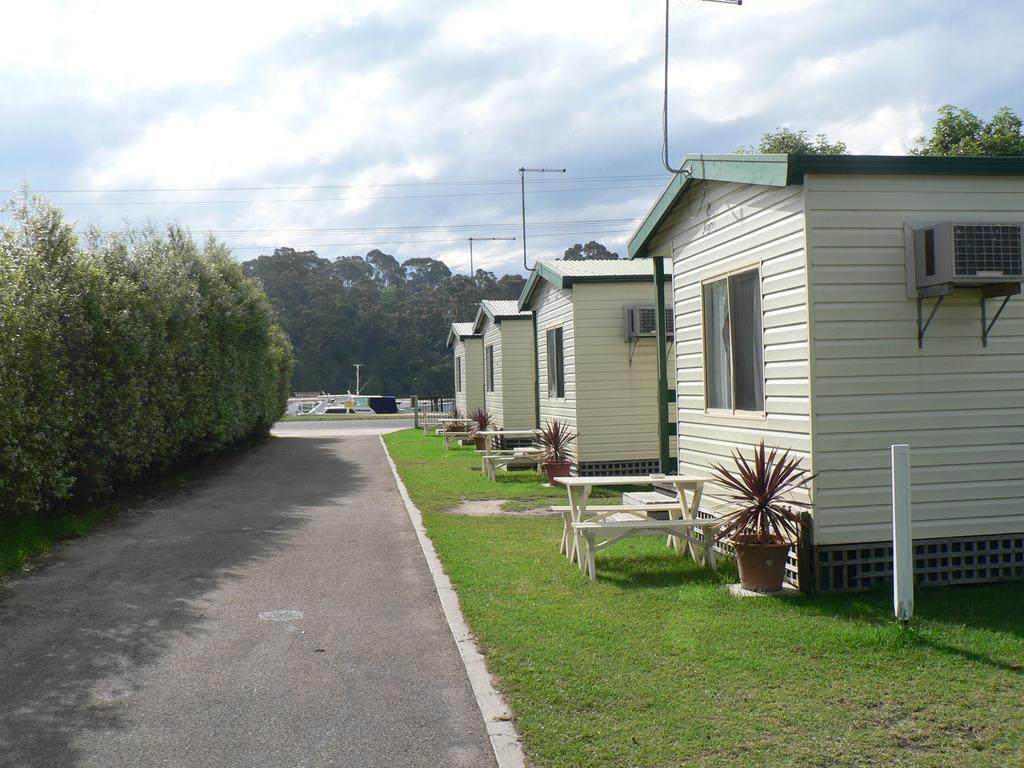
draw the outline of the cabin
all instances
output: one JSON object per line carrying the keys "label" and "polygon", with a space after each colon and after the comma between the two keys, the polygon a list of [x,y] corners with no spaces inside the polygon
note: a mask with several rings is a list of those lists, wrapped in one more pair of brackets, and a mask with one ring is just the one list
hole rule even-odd
{"label": "cabin", "polygon": [[484,407],[484,388],[483,365],[482,336],[474,332],[474,322],[456,322],[451,324],[447,339],[447,348],[452,349],[455,392],[455,407],[463,416],[469,416],[479,409]]}
{"label": "cabin", "polygon": [[[816,475],[809,493],[814,503],[811,531],[793,575],[802,588],[837,591],[865,589],[892,579],[891,445],[910,444],[915,577],[920,584],[960,584],[1024,578],[1024,300],[1020,299],[1022,225],[1024,221],[1024,158],[761,155],[689,155],[628,243],[632,261],[663,261],[673,277],[676,389],[674,395],[680,470],[704,475],[712,462],[727,462],[734,447],[748,456],[759,440],[796,451]],[[721,489],[707,488],[703,506],[709,510],[725,500]]]}
{"label": "cabin", "polygon": [[[658,355],[655,336],[657,317],[652,261],[615,260],[538,261],[521,294],[518,308],[534,313],[538,380],[538,416],[540,425],[558,419],[578,435],[573,446],[573,472],[579,475],[644,474],[657,471],[670,460],[674,447],[665,430],[659,427]],[[662,302],[670,293],[668,277],[661,280]],[[671,339],[661,348],[663,358],[671,353]]]}
{"label": "cabin", "polygon": [[481,337],[483,356],[483,406],[494,418],[495,428],[510,430],[530,430],[537,425],[536,371],[536,352],[532,312],[520,310],[516,300],[485,300],[481,300],[472,331]]}

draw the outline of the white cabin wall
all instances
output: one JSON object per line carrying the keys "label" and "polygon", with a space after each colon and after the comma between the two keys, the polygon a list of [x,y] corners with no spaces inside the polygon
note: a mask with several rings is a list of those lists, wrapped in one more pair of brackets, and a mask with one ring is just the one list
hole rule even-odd
{"label": "white cabin wall", "polygon": [[[656,338],[642,338],[633,346],[624,340],[624,307],[628,305],[655,305],[653,278],[649,283],[578,283],[573,286],[574,315],[576,323],[575,356],[577,374],[577,430],[580,434],[581,446],[580,460],[584,462],[657,459],[659,455],[658,428],[657,357]],[[667,301],[671,301],[671,284],[663,287]],[[669,371],[669,387],[674,386],[674,370]],[[673,358],[674,344],[669,342],[669,361]]]}
{"label": "white cabin wall", "polygon": [[484,407],[482,341],[480,337],[467,337],[454,344],[454,358],[461,358],[463,385],[462,392],[456,392],[456,408],[464,415],[470,415],[478,409]]}
{"label": "white cabin wall", "polygon": [[[816,542],[825,544],[887,540],[891,534],[889,446],[903,441],[911,445],[914,538],[1024,532],[1024,312],[1024,297],[1012,297],[993,329],[987,348],[982,346],[979,291],[961,289],[945,299],[928,327],[921,350],[917,344],[917,304],[906,296],[903,224],[954,221],[1024,222],[1024,181],[1007,178],[953,177],[865,177],[809,175],[805,178],[812,288],[815,444]],[[925,300],[926,318],[935,300]],[[999,302],[990,299],[990,319]]]}
{"label": "white cabin wall", "polygon": [[[484,408],[493,416],[495,427],[503,425],[503,394],[504,390],[501,373],[502,369],[503,346],[502,341],[502,326],[491,321],[489,317],[485,317],[482,336],[484,373]],[[494,348],[494,380],[495,388],[493,392],[486,390],[486,349],[492,344]]]}
{"label": "white cabin wall", "polygon": [[526,430],[535,428],[536,416],[536,361],[532,318],[502,319],[497,327],[500,331],[500,361],[498,347],[496,347],[496,389],[500,389],[500,396],[502,404],[502,417],[499,423],[503,428],[513,430]]}
{"label": "white cabin wall", "polygon": [[[573,431],[577,431],[575,353],[574,349],[575,325],[571,290],[556,288],[546,281],[541,281],[532,299],[530,307],[536,312],[537,373],[539,382],[539,407],[541,424],[557,419]],[[559,326],[563,328],[564,369],[565,381],[565,398],[548,398],[546,330]],[[574,460],[581,448],[584,438],[580,437],[572,447]]]}
{"label": "white cabin wall", "polygon": [[[748,459],[761,438],[768,444],[793,449],[811,469],[810,451],[808,323],[803,196],[801,187],[773,187],[722,182],[698,182],[662,223],[648,248],[653,255],[672,255],[678,436],[679,467],[682,473],[705,475],[714,461],[731,466],[730,452],[737,447]],[[719,279],[730,272],[756,267],[761,270],[765,390],[764,414],[709,412],[705,407],[701,281]],[[724,489],[710,482],[705,493],[705,507],[714,510],[725,503]]]}

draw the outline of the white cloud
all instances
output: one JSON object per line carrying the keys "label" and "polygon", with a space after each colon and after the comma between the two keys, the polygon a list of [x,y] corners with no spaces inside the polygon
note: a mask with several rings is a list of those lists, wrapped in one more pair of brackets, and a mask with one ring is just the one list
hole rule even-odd
{"label": "white cloud", "polygon": [[[71,209],[113,226],[127,213],[134,219],[177,217],[197,230],[274,230],[231,238],[236,243],[380,242],[399,258],[427,255],[451,258],[453,266],[469,267],[465,237],[508,233],[485,225],[518,221],[518,188],[424,188],[402,190],[374,185],[393,182],[513,178],[520,163],[566,166],[573,177],[659,173],[663,5],[649,0],[598,4],[576,0],[480,0],[441,4],[388,0],[307,0],[289,5],[260,0],[245,5],[187,0],[168,6],[115,0],[64,3],[44,0],[7,9],[0,59],[0,94],[23,107],[0,135],[0,175],[7,184],[45,172],[53,187],[167,187],[350,184],[345,189],[231,193],[225,197],[253,200],[243,205],[117,206]],[[932,123],[936,106],[951,100],[985,115],[1016,98],[1016,73],[1024,57],[1012,43],[1019,18],[1010,4],[968,9],[955,4],[894,3],[829,0],[744,0],[742,7],[686,0],[672,3],[670,146],[674,152],[729,151],[782,124],[844,140],[853,152],[901,153]],[[629,218],[643,215],[659,190],[623,190],[530,196],[530,222]],[[557,256],[572,242],[597,239],[623,254],[627,234],[596,225],[556,239],[531,234],[530,255]],[[443,227],[417,235],[292,234],[293,228],[427,226],[480,223],[478,232]],[[521,259],[517,244],[481,245],[478,267],[514,270]],[[367,246],[324,249],[327,254],[366,252]],[[385,246],[384,240],[454,240]],[[301,198],[357,198],[299,203]],[[972,45],[953,45],[968,32]]]}
{"label": "white cloud", "polygon": [[139,2],[135,0],[100,0],[69,2],[38,0],[29,3],[9,4],[4,10],[4,44],[0,48],[0,72],[14,72],[35,80],[48,80],[48,87],[104,101],[126,96],[134,92],[165,88],[185,83],[213,85],[231,82],[244,76],[246,59],[298,29],[312,35],[332,27],[350,27],[373,13],[387,13],[396,3],[388,0],[304,0],[295,4],[265,0],[241,3],[182,0],[172,3]]}

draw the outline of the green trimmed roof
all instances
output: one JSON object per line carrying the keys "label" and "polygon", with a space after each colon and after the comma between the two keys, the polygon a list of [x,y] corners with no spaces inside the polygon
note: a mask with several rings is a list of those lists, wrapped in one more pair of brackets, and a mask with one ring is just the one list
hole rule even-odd
{"label": "green trimmed roof", "polygon": [[648,257],[646,246],[675,203],[690,184],[702,180],[724,181],[772,186],[802,185],[805,173],[856,175],[960,175],[983,176],[1024,176],[1024,157],[933,157],[865,155],[739,154],[686,155],[681,167],[688,170],[689,174],[676,174],[668,183],[630,240],[628,247],[629,259]]}
{"label": "green trimmed roof", "polygon": [[577,283],[629,283],[653,281],[653,265],[648,262],[634,262],[629,260],[609,259],[590,259],[586,260],[564,260],[538,261],[523,290],[518,303],[520,309],[524,309],[542,280],[550,283],[557,288],[568,288]]}
{"label": "green trimmed roof", "polygon": [[447,347],[452,347],[456,340],[463,340],[464,338],[477,336],[480,335],[474,332],[474,323],[470,322],[455,322],[451,324],[446,343]]}
{"label": "green trimmed roof", "polygon": [[498,324],[503,320],[512,319],[528,319],[532,317],[532,313],[520,310],[516,300],[489,300],[485,299],[480,301],[479,308],[473,326],[475,334],[482,331],[483,320],[486,315],[493,323]]}

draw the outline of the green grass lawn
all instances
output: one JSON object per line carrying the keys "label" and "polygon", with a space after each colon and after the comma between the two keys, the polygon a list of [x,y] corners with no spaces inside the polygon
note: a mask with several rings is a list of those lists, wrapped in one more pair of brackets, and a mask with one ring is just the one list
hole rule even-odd
{"label": "green grass lawn", "polygon": [[460,516],[442,512],[466,498],[564,497],[564,491],[534,488],[525,476],[493,484],[472,470],[477,463],[462,450],[445,455],[439,439],[405,431],[384,437],[414,501],[423,511],[428,531],[459,594],[462,607],[512,708],[530,756],[540,766],[1024,766],[1024,584],[920,590],[912,629],[895,626],[889,592],[808,599],[734,598],[722,588],[735,572],[711,573],[670,553],[659,539],[632,539],[598,555],[598,583],[592,583],[558,552],[560,522],[550,519]]}

